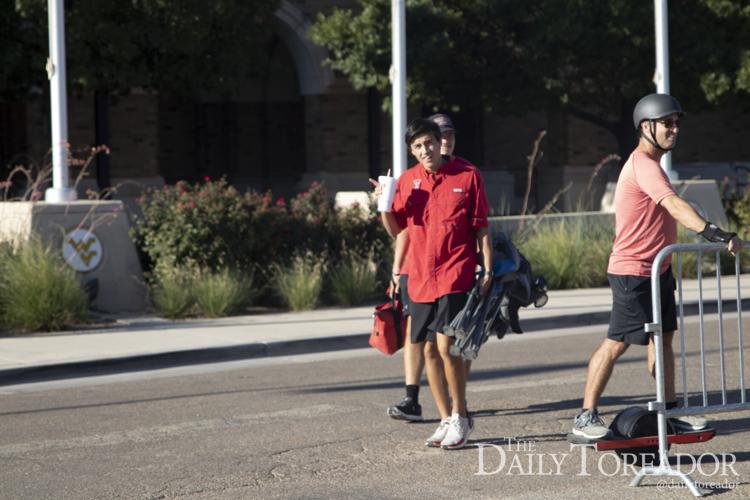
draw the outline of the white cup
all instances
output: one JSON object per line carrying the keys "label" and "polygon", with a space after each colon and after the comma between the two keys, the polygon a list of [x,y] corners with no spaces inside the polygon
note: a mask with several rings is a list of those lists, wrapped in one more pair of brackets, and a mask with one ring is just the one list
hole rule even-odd
{"label": "white cup", "polygon": [[396,179],[391,176],[378,176],[378,182],[381,186],[381,193],[378,199],[378,212],[390,212],[391,210],[396,188]]}

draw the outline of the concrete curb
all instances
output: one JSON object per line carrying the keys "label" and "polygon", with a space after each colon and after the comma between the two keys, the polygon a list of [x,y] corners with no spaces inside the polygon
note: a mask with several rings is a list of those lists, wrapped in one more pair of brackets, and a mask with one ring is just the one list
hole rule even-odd
{"label": "concrete curb", "polygon": [[[138,371],[270,357],[317,353],[368,347],[369,333],[352,334],[310,339],[250,343],[246,344],[174,351],[159,353],[71,362],[0,370],[0,387],[19,384],[123,373]],[[521,325],[525,332],[530,333],[537,331],[595,325],[605,326],[609,320],[609,311],[597,311],[578,314],[562,315],[522,320]],[[684,305],[685,316],[696,316],[700,310],[697,302]],[[736,300],[724,300],[722,304],[723,312],[728,313],[736,312]],[[718,308],[716,302],[703,305],[704,315],[717,313]],[[746,299],[741,301],[743,310],[750,305],[750,299]]]}

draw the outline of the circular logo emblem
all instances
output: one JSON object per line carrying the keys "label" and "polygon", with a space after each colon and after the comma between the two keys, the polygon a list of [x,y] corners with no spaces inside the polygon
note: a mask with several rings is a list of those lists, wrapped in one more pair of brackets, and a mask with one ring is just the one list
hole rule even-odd
{"label": "circular logo emblem", "polygon": [[62,249],[63,257],[68,264],[77,271],[82,272],[88,272],[97,268],[101,264],[103,249],[100,241],[93,231],[86,229],[77,229],[67,233],[64,237]]}

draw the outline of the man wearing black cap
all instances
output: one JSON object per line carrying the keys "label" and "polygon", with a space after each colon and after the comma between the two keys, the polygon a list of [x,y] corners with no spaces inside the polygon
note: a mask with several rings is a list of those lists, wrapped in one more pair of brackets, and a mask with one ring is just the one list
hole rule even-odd
{"label": "man wearing black cap", "polygon": [[[612,292],[613,304],[607,337],[590,358],[581,413],[574,420],[573,434],[589,439],[603,439],[610,433],[598,413],[597,406],[617,359],[633,344],[648,346],[648,369],[653,377],[655,361],[653,337],[644,330],[644,324],[653,321],[651,303],[651,270],[654,259],[661,249],[677,242],[677,222],[713,242],[724,242],[731,253],[739,251],[743,245],[736,234],[723,231],[705,220],[685,201],[677,195],[659,163],[662,156],[676,146],[683,111],[678,101],[668,94],[651,94],[642,98],[635,106],[632,119],[640,141],[623,167],[618,179],[615,195],[616,234],[608,266],[608,278]],[[674,373],[674,355],[671,344],[677,325],[674,293],[675,285],[670,264],[671,257],[663,261],[660,273],[665,375],[665,395],[668,409],[677,406]],[[672,426],[679,430],[697,430],[707,426],[704,418],[684,416],[670,419]]]}
{"label": "man wearing black cap", "polygon": [[[404,348],[404,366],[406,390],[406,394],[401,402],[387,408],[387,415],[394,419],[410,421],[423,421],[422,410],[419,400],[420,381],[424,368],[425,361],[423,349],[423,343],[414,344],[406,342]],[[392,278],[391,293],[400,292],[404,310],[404,314],[407,318],[407,331],[409,331],[410,321],[408,286],[408,269],[405,257],[409,246],[408,230],[404,230],[397,236],[396,240],[392,270]],[[448,160],[454,159],[453,152],[455,148],[455,128],[451,119],[445,114],[437,113],[426,118],[437,124],[441,133],[441,155]],[[464,373],[468,376],[472,361],[466,360]],[[473,166],[468,161],[458,158],[469,166]]]}

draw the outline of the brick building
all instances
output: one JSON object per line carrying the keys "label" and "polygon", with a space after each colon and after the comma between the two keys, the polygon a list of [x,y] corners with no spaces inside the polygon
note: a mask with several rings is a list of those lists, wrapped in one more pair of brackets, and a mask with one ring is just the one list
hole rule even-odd
{"label": "brick building", "polygon": [[[108,108],[109,145],[112,151],[108,166],[112,184],[131,178],[140,186],[226,175],[239,188],[273,189],[276,194],[287,195],[302,189],[313,180],[324,180],[331,190],[368,190],[367,178],[390,167],[390,117],[381,111],[377,93],[355,91],[346,80],[322,65],[326,52],[311,42],[305,33],[316,13],[329,11],[333,5],[357,7],[352,0],[283,0],[275,16],[275,37],[270,41],[271,61],[230,98],[207,96],[189,101],[175,101],[137,90],[111,103]],[[454,116],[459,133],[457,153],[474,161],[483,169],[492,203],[498,213],[517,209],[526,183],[526,160],[539,129],[548,129],[544,155],[532,195],[532,203],[541,207],[570,178],[584,185],[593,165],[617,148],[614,138],[603,130],[556,110],[545,113],[536,112],[523,116],[460,114]],[[699,115],[692,115],[674,159],[675,163],[750,161],[750,142],[744,139],[750,110],[737,106]],[[40,159],[49,146],[48,101],[40,100],[6,106],[0,110],[0,158],[6,163],[13,154],[26,153]],[[69,96],[69,137],[74,146],[93,145],[95,103],[92,95]],[[119,193],[127,197],[139,189],[130,186]],[[421,110],[411,108],[409,118],[419,115]]]}

